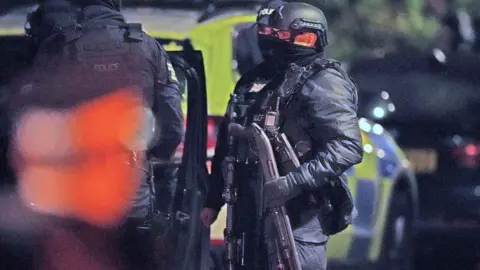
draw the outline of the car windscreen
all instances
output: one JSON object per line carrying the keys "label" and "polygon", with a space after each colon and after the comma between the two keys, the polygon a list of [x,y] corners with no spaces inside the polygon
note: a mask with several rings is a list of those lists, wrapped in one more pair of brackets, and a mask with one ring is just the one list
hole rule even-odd
{"label": "car windscreen", "polygon": [[459,61],[458,66],[462,69],[454,67],[454,62],[447,67],[438,69],[427,64],[427,56],[422,62],[420,57],[413,65],[396,65],[395,69],[386,67],[378,68],[357,68],[350,73],[359,86],[359,112],[376,97],[380,96],[381,92],[387,91],[395,107],[395,111],[384,121],[405,124],[431,123],[453,128],[472,129],[479,125],[480,119],[477,115],[480,111],[480,83],[476,69],[469,68]]}
{"label": "car windscreen", "polygon": [[390,76],[383,76],[375,75],[377,87],[365,87],[360,89],[360,106],[362,106],[363,102],[370,99],[376,94],[387,90],[396,108],[395,113],[391,116],[398,120],[405,121],[426,120],[430,119],[437,122],[456,121],[463,121],[476,116],[471,115],[480,104],[480,85],[476,85],[465,81],[456,80],[443,77],[426,75],[420,74],[409,73],[396,75],[395,82],[395,86]]}

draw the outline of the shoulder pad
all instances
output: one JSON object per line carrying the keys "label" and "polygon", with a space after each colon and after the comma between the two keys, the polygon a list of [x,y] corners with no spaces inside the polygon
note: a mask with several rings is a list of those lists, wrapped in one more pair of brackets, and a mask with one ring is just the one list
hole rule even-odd
{"label": "shoulder pad", "polygon": [[314,64],[312,68],[315,69],[316,66],[317,71],[320,71],[328,68],[332,68],[334,69],[341,74],[344,79],[354,87],[357,88],[357,84],[355,82],[341,66],[341,64],[339,61],[332,59],[319,58],[315,60],[314,59]]}
{"label": "shoulder pad", "polygon": [[123,26],[127,31],[127,33],[126,38],[131,40],[134,41],[141,41],[143,40],[143,36],[142,25],[139,23],[128,23],[130,24],[126,24]]}
{"label": "shoulder pad", "polygon": [[339,61],[333,59],[323,58],[318,58],[314,60],[313,65],[314,68],[322,70],[323,69],[329,68],[333,68],[340,67],[340,65],[341,65]]}

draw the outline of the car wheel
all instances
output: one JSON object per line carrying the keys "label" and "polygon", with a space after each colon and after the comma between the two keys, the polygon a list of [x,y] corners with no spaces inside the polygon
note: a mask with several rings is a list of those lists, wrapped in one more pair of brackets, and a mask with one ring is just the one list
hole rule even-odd
{"label": "car wheel", "polygon": [[414,245],[413,238],[414,234],[413,221],[413,208],[411,199],[408,193],[403,191],[396,191],[392,200],[385,230],[381,254],[377,269],[380,270],[414,270]]}

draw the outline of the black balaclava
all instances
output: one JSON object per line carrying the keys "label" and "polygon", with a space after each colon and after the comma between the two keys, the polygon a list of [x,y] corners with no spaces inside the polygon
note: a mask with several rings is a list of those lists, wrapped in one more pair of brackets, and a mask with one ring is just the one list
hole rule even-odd
{"label": "black balaclava", "polygon": [[259,46],[262,52],[262,54],[265,60],[281,66],[291,63],[297,63],[301,65],[308,64],[312,60],[316,58],[324,56],[323,50],[318,49],[294,44],[290,42],[277,39],[278,38],[263,35],[259,35],[258,38]]}

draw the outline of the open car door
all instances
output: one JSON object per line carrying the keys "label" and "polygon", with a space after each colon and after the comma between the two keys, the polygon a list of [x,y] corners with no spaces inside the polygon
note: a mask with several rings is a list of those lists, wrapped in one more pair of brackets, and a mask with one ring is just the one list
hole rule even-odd
{"label": "open car door", "polygon": [[180,83],[180,89],[186,101],[186,134],[183,143],[178,149],[174,159],[170,164],[155,163],[156,187],[156,197],[159,214],[167,219],[167,241],[162,241],[163,248],[169,249],[171,256],[167,259],[170,261],[168,269],[181,270],[191,270],[195,269],[204,270],[209,269],[210,265],[209,256],[209,246],[210,230],[201,224],[200,213],[203,204],[206,188],[207,175],[206,158],[207,108],[205,78],[203,60],[201,52],[193,50],[188,40],[184,41],[177,41],[183,50],[168,53]]}

